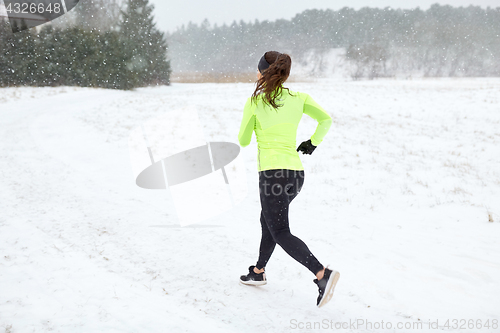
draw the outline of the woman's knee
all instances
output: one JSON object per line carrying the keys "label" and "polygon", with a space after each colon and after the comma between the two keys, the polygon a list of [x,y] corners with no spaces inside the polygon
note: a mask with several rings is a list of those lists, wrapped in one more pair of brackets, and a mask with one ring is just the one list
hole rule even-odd
{"label": "woman's knee", "polygon": [[274,230],[276,231],[272,232],[272,236],[275,242],[281,246],[285,241],[286,243],[286,239],[291,236],[291,233],[289,228],[285,228],[287,229]]}

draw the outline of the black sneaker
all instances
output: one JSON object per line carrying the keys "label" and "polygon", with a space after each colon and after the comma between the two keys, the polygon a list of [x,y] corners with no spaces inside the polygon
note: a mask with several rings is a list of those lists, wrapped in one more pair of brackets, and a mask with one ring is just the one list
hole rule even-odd
{"label": "black sneaker", "polygon": [[253,269],[254,269],[255,266],[250,266],[249,269],[249,274],[240,276],[240,283],[247,285],[251,285],[258,286],[267,284],[267,282],[265,272],[263,272],[259,274],[255,273]]}
{"label": "black sneaker", "polygon": [[317,299],[317,307],[321,307],[330,301],[333,295],[334,289],[338,281],[340,276],[339,272],[325,268],[324,276],[319,282],[317,278],[312,281],[317,284],[319,289],[319,295]]}

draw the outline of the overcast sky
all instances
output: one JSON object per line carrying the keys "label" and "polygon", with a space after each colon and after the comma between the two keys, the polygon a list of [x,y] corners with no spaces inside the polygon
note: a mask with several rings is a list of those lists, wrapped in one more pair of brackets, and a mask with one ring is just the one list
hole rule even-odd
{"label": "overcast sky", "polygon": [[260,20],[290,19],[299,13],[307,9],[323,9],[330,8],[336,10],[346,7],[358,9],[364,7],[370,7],[415,8],[428,9],[432,3],[447,4],[457,7],[473,5],[484,7],[500,7],[500,0],[381,0],[377,1],[365,0],[253,0],[185,0],[178,1],[165,0],[150,0],[155,6],[155,17],[159,29],[166,31],[172,31],[190,21],[194,23],[200,23],[207,17],[211,24],[216,23],[220,25],[224,23],[229,24],[234,20],[254,21],[256,19]]}

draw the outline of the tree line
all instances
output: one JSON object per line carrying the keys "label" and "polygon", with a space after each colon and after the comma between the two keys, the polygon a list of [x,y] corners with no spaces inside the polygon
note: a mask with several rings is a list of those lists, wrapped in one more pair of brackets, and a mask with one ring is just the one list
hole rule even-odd
{"label": "tree line", "polygon": [[257,61],[265,51],[272,50],[289,53],[294,61],[304,65],[313,62],[312,74],[322,75],[332,49],[343,49],[342,60],[347,65],[353,78],[391,76],[399,74],[417,74],[425,76],[500,76],[500,8],[461,7],[443,6],[436,4],[425,10],[419,9],[364,8],[357,10],[346,8],[339,10],[305,10],[289,20],[238,22],[234,21],[229,25],[211,25],[207,19],[201,25],[190,23],[167,35],[172,63],[177,71],[218,72],[225,73],[255,71]]}
{"label": "tree line", "polygon": [[153,6],[149,4],[149,0],[128,0],[122,4],[114,0],[89,0],[80,2],[74,10],[49,24],[45,24],[40,29],[34,28],[13,34],[7,21],[0,21],[0,86],[16,86],[20,85],[51,86],[63,85],[120,89],[131,89],[142,86],[165,84],[170,84],[171,65],[167,57],[167,42],[164,34],[157,29],[153,21]]}

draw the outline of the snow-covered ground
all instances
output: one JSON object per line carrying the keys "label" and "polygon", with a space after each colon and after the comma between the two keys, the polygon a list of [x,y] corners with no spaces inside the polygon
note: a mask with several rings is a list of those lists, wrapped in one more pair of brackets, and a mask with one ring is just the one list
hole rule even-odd
{"label": "snow-covered ground", "polygon": [[[407,81],[387,80],[354,82],[327,79],[304,83],[290,83],[290,89],[307,92],[331,114],[335,121],[325,139],[312,156],[301,156],[306,172],[304,188],[290,207],[291,232],[302,238],[320,261],[342,273],[332,301],[320,310],[315,305],[317,290],[312,274],[277,247],[267,268],[268,284],[262,287],[241,286],[237,280],[257,258],[260,232],[255,140],[240,152],[247,168],[248,196],[237,208],[199,224],[180,228],[168,190],[145,190],[134,185],[127,140],[132,128],[169,111],[195,107],[199,113],[207,140],[236,142],[244,103],[254,89],[252,84],[174,84],[170,87],[144,88],[131,92],[69,87],[0,89],[0,332],[190,332],[295,332],[332,331],[344,322],[342,332],[438,331],[483,332],[500,331],[500,114],[500,79],[436,79]],[[305,115],[298,132],[298,143],[309,138],[317,124]],[[396,329],[397,325],[409,326],[421,322],[421,329]]]}

